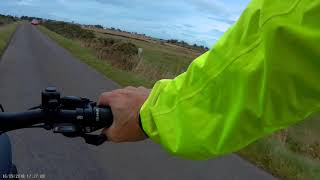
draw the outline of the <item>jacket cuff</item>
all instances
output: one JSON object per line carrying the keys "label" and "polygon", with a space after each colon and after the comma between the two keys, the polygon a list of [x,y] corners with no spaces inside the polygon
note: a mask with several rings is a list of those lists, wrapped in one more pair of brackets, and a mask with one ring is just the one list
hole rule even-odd
{"label": "jacket cuff", "polygon": [[[141,127],[147,136],[154,141],[158,143],[160,142],[158,131],[156,124],[154,121],[153,114],[154,105],[155,105],[161,91],[171,80],[163,79],[165,80],[161,80],[156,83],[151,91],[149,96],[142,106],[140,110],[140,117]],[[159,109],[156,110],[159,111]]]}

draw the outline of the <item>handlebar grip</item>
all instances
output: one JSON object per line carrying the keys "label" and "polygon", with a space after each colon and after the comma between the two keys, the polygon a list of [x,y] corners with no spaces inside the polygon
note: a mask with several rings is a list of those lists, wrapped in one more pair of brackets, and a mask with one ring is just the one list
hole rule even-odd
{"label": "handlebar grip", "polygon": [[110,107],[106,106],[100,106],[95,109],[96,113],[96,121],[101,123],[107,128],[111,126],[113,122],[113,115]]}

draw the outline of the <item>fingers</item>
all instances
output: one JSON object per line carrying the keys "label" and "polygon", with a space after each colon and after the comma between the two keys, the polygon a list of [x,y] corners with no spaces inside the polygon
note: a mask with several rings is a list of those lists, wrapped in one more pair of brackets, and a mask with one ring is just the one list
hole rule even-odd
{"label": "fingers", "polygon": [[128,86],[123,89],[131,90],[135,90],[138,89],[132,86]]}
{"label": "fingers", "polygon": [[114,98],[115,99],[117,97],[121,94],[123,95],[128,94],[129,90],[130,89],[116,89],[118,90],[114,90],[109,92],[102,93],[100,97],[99,96],[98,105],[111,105]]}
{"label": "fingers", "polygon": [[103,93],[99,98],[98,103],[98,105],[110,105],[110,104],[114,98],[115,97],[120,94],[122,94],[126,95],[133,91],[136,91],[137,89],[141,90],[145,90],[146,88],[141,86],[137,88],[132,86],[129,86],[122,89],[119,89],[108,92]]}
{"label": "fingers", "polygon": [[142,86],[137,87],[127,86],[129,87],[125,87],[124,89],[131,90],[145,90],[148,89]]}
{"label": "fingers", "polygon": [[110,105],[110,102],[112,98],[112,92],[104,92],[106,93],[102,93],[100,97],[99,96],[98,105]]}

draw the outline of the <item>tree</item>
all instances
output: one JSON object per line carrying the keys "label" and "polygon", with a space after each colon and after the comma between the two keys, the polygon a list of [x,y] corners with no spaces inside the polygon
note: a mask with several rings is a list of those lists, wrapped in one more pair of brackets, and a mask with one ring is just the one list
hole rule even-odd
{"label": "tree", "polygon": [[94,27],[99,29],[103,29],[103,26],[101,25],[94,25]]}

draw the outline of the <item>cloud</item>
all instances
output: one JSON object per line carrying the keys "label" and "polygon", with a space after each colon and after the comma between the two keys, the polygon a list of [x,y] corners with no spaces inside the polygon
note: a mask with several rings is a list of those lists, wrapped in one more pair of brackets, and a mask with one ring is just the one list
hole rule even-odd
{"label": "cloud", "polygon": [[217,39],[234,23],[249,0],[173,0],[150,1],[148,0],[132,0],[128,1],[120,0],[1,0],[0,7],[0,13],[11,14],[20,16],[25,15],[69,21],[73,21],[88,24],[100,24],[107,27],[111,27],[120,28],[124,30],[142,33],[152,36],[164,39],[169,39],[173,38],[177,39],[184,40],[190,43],[200,43],[207,46],[212,46]]}
{"label": "cloud", "polygon": [[34,0],[17,0],[16,4],[17,2],[17,5],[28,6],[32,6],[34,4]]}
{"label": "cloud", "polygon": [[186,2],[187,2],[194,6],[196,9],[197,10],[201,12],[205,12],[204,11],[210,14],[220,15],[224,15],[228,14],[228,10],[227,9],[223,4],[221,1],[209,0],[186,0]]}
{"label": "cloud", "polygon": [[189,24],[184,24],[182,25],[188,28],[190,28],[195,27],[193,25]]}
{"label": "cloud", "polygon": [[227,23],[231,25],[235,23],[237,21],[230,18],[221,17],[215,16],[216,17],[213,16],[211,17],[209,17],[207,18],[213,20]]}

